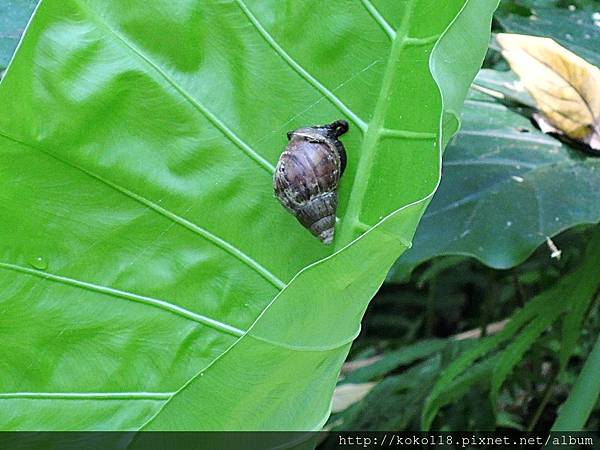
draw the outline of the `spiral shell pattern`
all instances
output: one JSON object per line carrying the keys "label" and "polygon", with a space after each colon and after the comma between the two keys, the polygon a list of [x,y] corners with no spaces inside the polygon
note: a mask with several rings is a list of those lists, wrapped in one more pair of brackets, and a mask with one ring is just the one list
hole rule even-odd
{"label": "spiral shell pattern", "polygon": [[346,163],[346,154],[343,145],[337,138],[348,130],[347,121],[339,120],[328,125],[300,128],[288,133],[289,142],[277,165],[273,181],[275,195],[283,206],[297,218],[299,222],[326,245],[332,244],[336,220],[337,198],[337,188]]}

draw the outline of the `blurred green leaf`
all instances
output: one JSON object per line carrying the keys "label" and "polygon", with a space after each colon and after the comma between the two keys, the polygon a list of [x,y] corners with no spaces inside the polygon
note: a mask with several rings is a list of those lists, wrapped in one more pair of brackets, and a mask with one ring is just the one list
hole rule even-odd
{"label": "blurred green leaf", "polygon": [[490,392],[492,403],[496,405],[501,387],[516,365],[522,361],[525,354],[531,347],[545,330],[554,322],[563,311],[561,308],[554,306],[551,308],[541,310],[539,316],[534,319],[515,339],[501,354],[498,359],[491,374],[491,392]]}
{"label": "blurred green leaf", "polygon": [[[450,408],[466,403],[465,398],[469,396],[472,392],[476,392],[476,403],[477,409],[473,411],[462,412],[461,417],[454,421],[453,431],[459,431],[464,430],[464,423],[471,421],[475,423],[469,425],[469,429],[480,431],[491,431],[495,424],[493,407],[488,400],[483,395],[487,389],[488,382],[493,373],[494,367],[498,359],[498,355],[494,355],[493,357],[485,359],[472,365],[469,369],[452,381],[448,388],[443,391],[437,401],[445,405],[452,405]],[[427,399],[425,403],[427,406]],[[456,415],[451,413],[452,416]]]}
{"label": "blurred green leaf", "polygon": [[27,23],[39,0],[3,0],[0,3],[0,71],[6,68],[15,50]]}
{"label": "blurred green leaf", "polygon": [[[423,428],[429,430],[435,416],[441,407],[456,399],[454,381],[472,370],[473,363],[496,349],[505,342],[514,338],[501,352],[481,361],[481,365],[489,360],[495,360],[490,376],[491,380],[491,400],[495,404],[502,384],[515,366],[522,360],[525,353],[542,333],[565,311],[582,301],[579,297],[584,297],[588,301],[597,291],[600,279],[597,275],[600,264],[600,227],[598,227],[590,244],[586,258],[576,270],[560,279],[556,285],[538,295],[527,303],[524,308],[516,313],[507,324],[497,335],[483,339],[471,349],[462,354],[446,368],[437,381],[425,404],[423,415]],[[522,329],[520,334],[515,334]]]}
{"label": "blurred green leaf", "polygon": [[450,256],[450,257],[438,259],[423,271],[416,282],[417,288],[422,288],[427,284],[437,279],[445,272],[469,261],[468,258],[461,256],[456,256],[454,257]]}
{"label": "blurred green leaf", "polygon": [[[511,71],[500,71],[489,69],[481,69],[474,82],[473,89],[495,96],[501,100],[524,105],[534,108],[535,102],[521,84],[518,77]],[[496,95],[501,93],[501,98]]]}
{"label": "blurred green leaf", "polygon": [[342,413],[333,417],[334,429],[351,430],[385,430],[389,429],[398,430],[406,429],[411,423],[415,425],[423,402],[432,385],[435,378],[439,372],[441,360],[439,354],[416,364],[400,374],[387,377],[376,385],[365,398]]}
{"label": "blurred green leaf", "polygon": [[466,102],[461,131],[447,148],[445,155],[442,183],[420,224],[411,249],[398,259],[387,279],[400,281],[418,264],[438,255],[466,255],[474,257],[493,268],[510,268],[522,262],[548,237],[579,224],[592,224],[600,221],[600,191],[596,188],[600,183],[600,158],[588,157],[579,151],[575,151],[535,129],[528,120],[517,113],[481,94],[474,94]]}
{"label": "blurred green leaf", "polygon": [[[510,13],[505,15],[499,14],[496,18],[506,32],[548,37],[552,38],[568,49],[595,65],[600,67],[600,35],[598,29],[600,6],[597,0],[593,0],[586,2],[569,1],[568,4],[576,7],[569,9],[567,4],[562,9],[552,5],[546,0],[521,2],[531,7],[532,13],[526,16]],[[578,6],[587,8],[585,9],[576,8]]]}
{"label": "blurred green leaf", "polygon": [[362,383],[376,379],[403,365],[408,365],[425,358],[441,350],[447,344],[446,340],[438,339],[432,339],[430,340],[423,340],[416,343],[385,354],[378,360],[367,366],[358,369],[348,374],[343,381],[345,383]]}
{"label": "blurred green leaf", "polygon": [[[415,430],[419,428],[419,415],[425,400],[444,368],[463,352],[475,344],[472,340],[449,341],[426,359],[415,363],[400,373],[387,376],[373,388],[365,398],[342,413],[332,416],[331,424],[335,429],[350,430]],[[474,429],[486,422],[485,429],[489,429],[494,422],[490,405],[483,405],[481,401],[481,391],[474,386],[485,386],[491,375],[491,370],[497,358],[493,358],[474,365],[471,370],[453,380],[451,388],[443,393],[445,401],[449,402],[476,393],[473,397],[453,405],[478,411],[476,419],[473,414],[458,414],[461,416],[448,419],[456,430],[464,430],[468,421],[475,420]],[[483,408],[490,410],[491,422],[485,416]]]}
{"label": "blurred green leaf", "polygon": [[596,405],[600,396],[600,378],[598,375],[600,372],[600,336],[598,336],[595,344],[567,400],[561,407],[557,418],[552,427],[552,431],[577,431],[583,429],[593,409]]}
{"label": "blurred green leaf", "polygon": [[515,313],[501,331],[495,335],[483,338],[474,346],[462,353],[449,364],[440,375],[425,403],[422,415],[422,426],[424,430],[429,430],[434,419],[439,410],[450,401],[455,398],[451,393],[453,383],[472,367],[475,362],[496,350],[503,344],[510,340],[521,330],[537,317],[549,310],[559,309],[561,297],[553,293],[558,292],[564,292],[564,288],[561,284],[552,290],[546,291],[532,299],[520,310]]}
{"label": "blurred green leaf", "polygon": [[[421,215],[439,181],[441,145],[456,131],[464,97],[484,56],[495,0],[406,1],[350,2],[343,9],[333,2],[257,1],[212,2],[200,0],[137,2],[70,0],[60,2],[43,0],[0,87],[4,114],[0,116],[1,200],[3,207],[0,287],[2,355],[0,429],[318,429],[327,419],[337,376],[368,304],[394,260],[408,246]],[[299,225],[272,197],[272,170],[285,144],[285,132],[298,126],[331,121],[344,116],[352,125],[344,141],[348,150],[348,168],[340,187],[339,224],[335,249],[325,247]]]}
{"label": "blurred green leaf", "polygon": [[587,250],[586,263],[580,270],[586,272],[581,274],[582,281],[570,294],[571,300],[569,303],[569,308],[562,327],[562,337],[559,358],[560,368],[564,369],[575,350],[579,338],[582,333],[584,319],[597,294],[600,276],[598,274],[598,267],[600,267],[600,228],[598,229],[592,237]]}
{"label": "blurred green leaf", "polygon": [[507,411],[499,411],[496,418],[496,423],[498,427],[503,428],[507,428],[516,430],[520,431],[524,431],[524,427],[519,423],[519,419],[516,416],[506,412]]}

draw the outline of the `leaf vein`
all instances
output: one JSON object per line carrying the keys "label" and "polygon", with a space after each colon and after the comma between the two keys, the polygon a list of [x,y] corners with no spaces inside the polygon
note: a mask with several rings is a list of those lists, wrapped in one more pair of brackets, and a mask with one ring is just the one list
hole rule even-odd
{"label": "leaf vein", "polygon": [[243,0],[236,0],[237,4],[258,32],[263,38],[284,61],[295,71],[311,85],[323,95],[355,124],[362,132],[366,131],[367,126],[366,122],[362,119],[348,107],[330,90],[321,83],[284,50],[280,45],[253,14]]}
{"label": "leaf vein", "polygon": [[424,37],[407,37],[406,40],[406,45],[411,46],[422,46],[432,44],[436,42],[437,40],[441,38],[441,34],[435,34],[437,35],[433,35]]}
{"label": "leaf vein", "polygon": [[205,106],[191,95],[161,68],[146,56],[134,45],[121,35],[104,21],[99,20],[99,14],[94,14],[78,0],[73,0],[83,13],[92,21],[105,30],[155,71],[183,97],[196,110],[203,115],[235,145],[264,169],[271,174],[275,172],[275,167],[244,141],[217,116]]}
{"label": "leaf vein", "polygon": [[174,222],[202,237],[228,253],[255,271],[276,288],[282,289],[286,284],[266,268],[251,257],[227,241],[215,235],[209,231],[167,209],[162,207],[141,195],[129,190],[124,187],[105,178],[83,167],[62,158],[55,154],[40,147],[37,147],[4,134],[0,130],[0,136],[11,141],[15,142],[41,152],[53,158],[62,163],[82,172],[121,193],[151,209]]}
{"label": "leaf vein", "polygon": [[575,93],[581,100],[588,110],[592,118],[596,121],[596,115],[592,106],[589,100],[585,97],[583,93],[578,90],[571,82],[569,79],[568,79],[546,61],[542,60],[537,56],[531,53],[527,52],[528,55],[555,74],[565,82]]}
{"label": "leaf vein", "polygon": [[193,321],[210,327],[214,329],[230,335],[238,337],[243,335],[245,331],[211,318],[196,313],[166,301],[121,290],[84,281],[29,268],[10,263],[0,262],[0,269],[9,270],[41,278],[66,285],[74,286],[95,292],[155,307]]}
{"label": "leaf vein", "polygon": [[374,5],[372,3],[370,0],[361,0],[362,4],[372,17],[392,41],[396,38],[396,32]]}
{"label": "leaf vein", "polygon": [[0,393],[0,400],[5,399],[50,399],[73,400],[111,400],[169,400],[172,396],[174,392],[144,392],[141,391],[137,392],[12,392]]}

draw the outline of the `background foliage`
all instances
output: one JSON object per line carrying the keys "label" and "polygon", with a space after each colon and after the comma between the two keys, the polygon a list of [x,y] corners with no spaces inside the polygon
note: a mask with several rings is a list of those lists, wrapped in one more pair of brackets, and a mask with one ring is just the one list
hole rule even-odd
{"label": "background foliage", "polygon": [[[339,386],[369,386],[367,395],[356,390],[355,403],[332,417],[328,425],[336,429],[394,429],[487,430],[500,429],[537,430],[597,430],[599,426],[598,377],[590,372],[597,362],[599,321],[597,301],[600,272],[598,267],[600,203],[597,191],[600,160],[540,132],[530,121],[532,101],[518,86],[492,40],[485,63],[466,102],[461,132],[452,140],[445,153],[442,183],[419,226],[412,248],[398,260],[366,315],[364,331],[353,348]],[[494,30],[551,37],[596,65],[600,56],[599,4],[595,1],[522,1],[503,1],[495,15]],[[480,92],[480,86],[505,93],[503,101]],[[552,258],[548,238],[562,251],[560,259]]]}
{"label": "background foliage", "polygon": [[[0,85],[1,197],[5,215],[0,223],[0,292],[3,348],[0,423],[6,429],[319,429],[327,420],[339,370],[359,329],[361,317],[392,263],[408,246],[419,220],[439,182],[441,149],[456,131],[464,97],[484,58],[495,0],[448,0],[430,14],[434,0],[345,2],[345,9],[336,2],[263,0],[218,2],[194,0],[139,2],[72,0],[58,2],[42,0]],[[348,168],[340,186],[339,224],[334,247],[324,247],[283,210],[272,196],[272,171],[285,143],[285,131],[307,124],[323,123],[345,117],[352,125],[344,140],[348,150]]]}
{"label": "background foliage", "polygon": [[[397,261],[367,312],[363,328],[342,371],[334,399],[334,413],[325,428],[417,430],[426,427],[445,430],[481,430],[511,428],[520,430],[577,429],[597,430],[600,425],[597,372],[600,350],[597,338],[600,327],[597,299],[600,236],[594,225],[600,220],[599,161],[537,130],[529,120],[530,111],[511,102],[501,102],[474,89],[469,92],[461,130],[446,150],[442,183],[420,225],[412,248]],[[494,31],[523,33],[551,37],[597,66],[600,62],[597,1],[522,0],[502,2],[494,18]],[[527,104],[527,94],[514,89],[514,79],[492,41],[484,67],[474,86],[491,87]],[[5,65],[34,2],[6,2],[8,20],[1,55]],[[560,259],[552,258],[547,243],[549,236],[562,253]],[[369,71],[381,70],[376,59]],[[33,267],[47,263],[33,259]]]}

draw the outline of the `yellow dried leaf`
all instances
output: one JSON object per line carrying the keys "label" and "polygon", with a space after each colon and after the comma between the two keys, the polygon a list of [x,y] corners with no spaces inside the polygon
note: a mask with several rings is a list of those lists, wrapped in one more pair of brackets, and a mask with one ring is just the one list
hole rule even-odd
{"label": "yellow dried leaf", "polygon": [[518,34],[498,34],[497,40],[501,47],[503,55],[535,101],[538,108],[550,124],[572,139],[585,143],[595,150],[600,150],[600,69],[561,46],[552,39]]}

